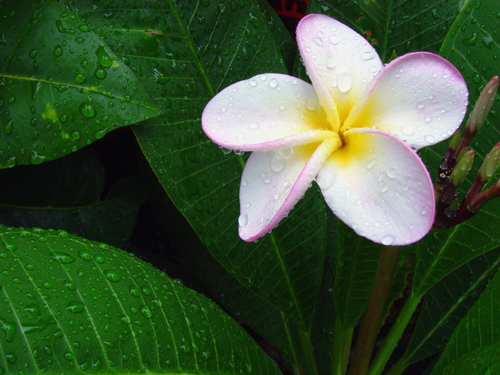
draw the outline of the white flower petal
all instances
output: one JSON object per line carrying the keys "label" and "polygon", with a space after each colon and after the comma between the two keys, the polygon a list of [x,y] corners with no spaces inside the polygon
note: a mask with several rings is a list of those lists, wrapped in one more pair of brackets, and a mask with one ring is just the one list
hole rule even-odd
{"label": "white flower petal", "polygon": [[416,149],[437,143],[451,136],[459,127],[466,112],[468,92],[466,84],[462,76],[454,66],[446,60],[437,55],[424,52],[419,52],[405,55],[393,61],[382,70],[378,76],[374,78],[356,104],[344,125],[346,128],[357,127],[375,127],[388,132],[407,142],[410,146]]}
{"label": "white flower petal", "polygon": [[318,174],[318,180],[330,181],[328,184],[319,184],[328,205],[337,216],[359,234],[377,243],[388,245],[404,245],[418,241],[431,229],[434,217],[434,191],[428,172],[419,157],[405,144],[393,136],[379,130],[364,128],[348,130],[344,135],[348,143],[332,154]]}
{"label": "white flower petal", "polygon": [[341,143],[338,138],[330,138],[318,146],[318,144],[296,147],[279,151],[253,152],[247,161],[242,176],[240,188],[240,202],[239,235],[244,241],[254,241],[273,229],[282,220],[301,198],[309,187],[326,159]]}
{"label": "white flower petal", "polygon": [[313,14],[305,17],[300,21],[297,30],[297,43],[305,66],[322,104],[325,109],[334,129],[340,125],[339,119],[346,118],[357,98],[365,88],[368,83],[381,68],[382,64],[375,50],[362,36],[343,24],[325,15]]}
{"label": "white flower petal", "polygon": [[333,135],[326,119],[326,115],[319,103],[317,95],[312,85],[296,78],[280,74],[263,74],[247,80],[238,82],[226,88],[218,94],[207,104],[202,115],[202,126],[204,131],[214,142],[227,148],[248,151],[274,150],[287,147],[321,141]]}

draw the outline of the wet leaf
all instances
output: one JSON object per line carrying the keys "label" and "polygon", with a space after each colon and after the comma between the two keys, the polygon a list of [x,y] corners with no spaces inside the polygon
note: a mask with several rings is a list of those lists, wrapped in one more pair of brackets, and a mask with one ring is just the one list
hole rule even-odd
{"label": "wet leaf", "polygon": [[1,3],[0,46],[0,148],[0,168],[7,168],[15,165],[36,164],[55,159],[77,150],[100,138],[113,129],[160,115],[160,110],[147,94],[131,70],[90,30],[89,26],[68,9],[56,1],[3,1]]}
{"label": "wet leaf", "polygon": [[497,273],[485,291],[457,327],[431,374],[438,375],[465,375],[496,374],[500,369],[500,329],[498,317],[500,313],[500,301],[498,297],[500,290],[500,275]]}
{"label": "wet leaf", "polygon": [[472,306],[478,299],[499,268],[500,262],[500,250],[493,250],[470,261],[444,278],[427,292],[416,327],[404,358],[408,364],[413,363],[443,350],[454,330]]}
{"label": "wet leaf", "polygon": [[[425,237],[418,245],[418,259],[415,276],[414,293],[419,296],[445,276],[470,260],[500,245],[500,200],[496,199],[486,204],[472,219],[448,230],[436,232]],[[497,58],[500,54],[500,37],[497,33],[500,10],[500,3],[496,2],[486,5],[479,1],[470,1],[461,12],[443,44],[440,54],[454,64],[466,80],[469,91],[469,102],[475,104],[481,90],[492,77],[500,72],[500,62]],[[474,180],[485,156],[500,139],[497,116],[500,109],[500,102],[497,96],[487,120],[470,145],[475,151],[475,160],[472,169],[460,190],[459,198],[461,199]],[[437,169],[448,146],[446,141],[424,150],[423,157],[434,181],[437,176]],[[468,118],[468,113],[462,125],[463,132]],[[493,44],[488,43],[490,36]],[[471,41],[475,34],[475,42]],[[469,105],[468,112],[473,108]]]}
{"label": "wet leaf", "polygon": [[0,366],[0,373],[76,373],[81,372],[138,374],[151,373],[178,373],[189,374],[212,373],[233,375],[242,373],[279,374],[276,366],[241,327],[207,298],[187,288],[146,263],[121,250],[102,244],[69,235],[63,231],[24,230],[0,227],[0,254],[3,270],[0,274],[0,293],[7,308],[0,310],[0,335],[4,356]]}

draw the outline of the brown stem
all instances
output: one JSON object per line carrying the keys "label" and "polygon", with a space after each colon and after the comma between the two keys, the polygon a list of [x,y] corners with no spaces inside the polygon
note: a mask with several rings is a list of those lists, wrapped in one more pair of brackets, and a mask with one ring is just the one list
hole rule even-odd
{"label": "brown stem", "polygon": [[392,247],[382,245],[374,281],[370,293],[367,309],[364,316],[358,341],[356,345],[354,356],[349,374],[352,375],[365,375],[367,372],[375,342],[386,308],[389,293],[397,267],[401,250],[401,247]]}

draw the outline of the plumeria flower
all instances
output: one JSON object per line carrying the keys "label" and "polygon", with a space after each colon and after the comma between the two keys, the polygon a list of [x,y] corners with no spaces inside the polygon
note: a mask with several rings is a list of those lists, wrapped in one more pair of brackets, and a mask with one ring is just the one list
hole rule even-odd
{"label": "plumeria flower", "polygon": [[302,19],[297,28],[297,44],[312,85],[294,77],[272,73],[259,75],[225,88],[208,103],[202,115],[202,125],[205,132],[214,142],[226,148],[253,152],[248,159],[243,172],[240,188],[239,236],[246,241],[254,241],[271,230],[285,217],[316,179],[328,205],[338,217],[360,235],[383,245],[404,245],[418,241],[429,231],[433,223],[435,198],[429,173],[415,151],[423,147],[437,143],[452,135],[462,122],[466,109],[468,92],[463,77],[448,61],[434,54],[423,52],[404,55],[384,66],[373,47],[361,36],[343,24],[324,15],[312,14]]}

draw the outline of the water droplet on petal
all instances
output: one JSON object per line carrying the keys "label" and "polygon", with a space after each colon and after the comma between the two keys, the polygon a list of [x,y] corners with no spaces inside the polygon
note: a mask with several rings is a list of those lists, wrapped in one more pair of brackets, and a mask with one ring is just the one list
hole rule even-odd
{"label": "water droplet on petal", "polygon": [[351,73],[345,73],[337,75],[337,82],[338,88],[340,92],[345,93],[349,91],[352,87],[353,79],[353,74]]}
{"label": "water droplet on petal", "polygon": [[255,79],[253,79],[250,81],[250,85],[253,87],[257,86],[258,83],[257,82]]}
{"label": "water droplet on petal", "polygon": [[285,159],[287,159],[292,155],[293,151],[294,150],[290,147],[282,149],[281,148],[278,152],[281,157]]}
{"label": "water droplet on petal", "polygon": [[329,42],[333,44],[333,45],[337,45],[340,41],[340,39],[335,35],[330,35],[328,38]]}
{"label": "water droplet on petal", "polygon": [[313,109],[314,111],[317,107],[317,100],[316,100],[313,98],[308,98],[306,102],[306,108],[312,111]]}
{"label": "water droplet on petal", "polygon": [[333,173],[324,172],[319,174],[316,177],[316,181],[321,189],[322,190],[327,190],[331,188],[335,183],[336,179],[336,175]]}
{"label": "water droplet on petal", "polygon": [[317,37],[313,38],[314,45],[315,43],[318,46],[322,46],[323,44],[323,42],[321,38]]}
{"label": "water droplet on petal", "polygon": [[251,122],[249,125],[249,126],[251,130],[255,130],[259,128],[259,123],[257,122]]}
{"label": "water droplet on petal", "polygon": [[328,57],[326,60],[325,64],[327,68],[333,69],[334,68],[336,64],[335,60],[331,57]]}
{"label": "water droplet on petal", "polygon": [[426,122],[430,122],[432,120],[432,116],[430,114],[426,114],[424,118]]}
{"label": "water droplet on petal", "polygon": [[272,88],[274,88],[278,86],[278,80],[274,78],[269,81],[269,86]]}
{"label": "water droplet on petal", "polygon": [[395,240],[394,236],[390,235],[387,235],[383,237],[381,241],[383,245],[388,246],[389,246],[393,244]]}
{"label": "water droplet on petal", "polygon": [[419,101],[417,104],[417,108],[420,109],[424,108],[425,106],[425,102],[423,101]]}
{"label": "water droplet on petal", "polygon": [[431,135],[426,135],[424,138],[426,142],[430,143],[431,144],[435,143],[435,138]]}
{"label": "water droplet on petal", "polygon": [[403,133],[408,136],[412,136],[415,133],[414,128],[414,127],[410,125],[407,125],[403,127],[402,130]]}
{"label": "water droplet on petal", "polygon": [[240,226],[241,227],[245,227],[248,223],[248,215],[247,214],[243,214],[238,217],[238,222]]}
{"label": "water droplet on petal", "polygon": [[271,169],[276,172],[278,173],[282,171],[284,167],[285,163],[284,159],[280,157],[276,157],[271,160]]}
{"label": "water droplet on petal", "polygon": [[361,59],[365,61],[367,61],[373,59],[375,56],[372,52],[368,51],[361,54]]}
{"label": "water droplet on petal", "polygon": [[377,163],[377,159],[372,159],[367,165],[367,169],[370,170],[374,167],[375,167]]}
{"label": "water droplet on petal", "polygon": [[395,179],[397,176],[397,170],[394,168],[389,168],[387,171],[387,176],[392,179]]}

